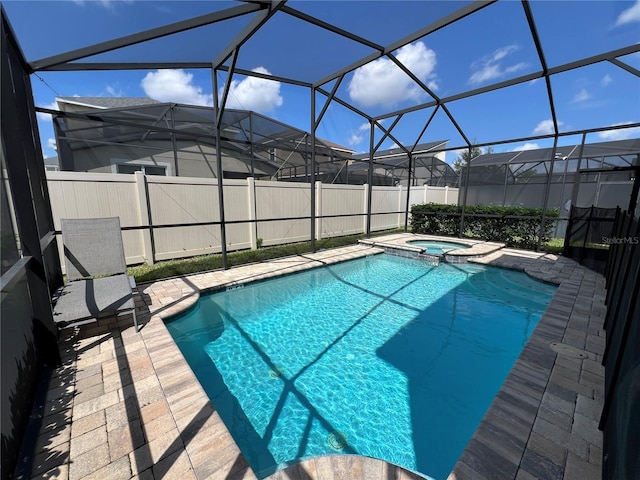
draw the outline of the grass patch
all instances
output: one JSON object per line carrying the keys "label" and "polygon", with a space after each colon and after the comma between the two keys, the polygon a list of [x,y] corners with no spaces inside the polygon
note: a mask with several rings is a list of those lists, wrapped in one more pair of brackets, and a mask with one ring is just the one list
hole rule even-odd
{"label": "grass patch", "polygon": [[542,245],[542,250],[551,253],[558,254],[562,253],[564,245],[564,238],[551,238],[547,243]]}
{"label": "grass patch", "polygon": [[[134,277],[137,283],[144,283],[166,278],[195,273],[220,269],[222,268],[222,254],[211,254],[191,258],[162,261],[152,265],[144,264],[128,268],[128,273]],[[256,250],[244,250],[227,253],[227,262],[229,267],[264,261],[272,259],[307,253],[311,251],[311,242],[307,241],[298,243],[260,248]],[[356,244],[359,239],[366,238],[366,234],[360,234],[316,240],[316,250],[323,250]],[[395,229],[372,233],[372,236],[377,236],[403,232],[403,229]]]}

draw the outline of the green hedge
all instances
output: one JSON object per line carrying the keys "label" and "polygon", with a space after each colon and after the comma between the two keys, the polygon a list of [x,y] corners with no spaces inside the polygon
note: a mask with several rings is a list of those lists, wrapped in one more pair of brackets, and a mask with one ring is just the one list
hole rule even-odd
{"label": "green hedge", "polygon": [[[465,210],[465,229],[460,236],[460,219],[462,212],[462,206],[429,203],[411,206],[411,229],[413,233],[442,235],[447,236],[459,236],[470,238],[503,243],[511,247],[535,250],[538,244],[542,217],[542,208],[487,206],[483,205],[467,206]],[[558,217],[558,209],[548,209],[546,216],[542,240],[543,245],[549,241],[554,219]]]}

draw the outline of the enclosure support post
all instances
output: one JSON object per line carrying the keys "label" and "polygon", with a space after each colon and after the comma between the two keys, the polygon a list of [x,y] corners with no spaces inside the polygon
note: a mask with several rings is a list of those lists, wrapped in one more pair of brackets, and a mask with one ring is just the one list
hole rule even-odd
{"label": "enclosure support post", "polygon": [[248,213],[249,217],[249,230],[250,248],[255,251],[258,247],[258,234],[257,227],[258,225],[256,221],[257,217],[256,195],[255,186],[255,179],[252,177],[248,177],[247,180],[248,205],[249,209]]}
{"label": "enclosure support post", "polygon": [[249,123],[250,145],[251,167],[251,177],[255,178],[255,173],[254,160],[255,156],[254,147],[254,141],[253,112],[250,112],[249,117]]}
{"label": "enclosure support post", "polygon": [[581,167],[581,163],[583,155],[586,138],[586,133],[583,133],[582,136],[581,144],[578,156],[578,163],[576,169],[576,176],[573,183],[573,188],[572,192],[571,205],[573,206],[577,206],[577,202],[582,174],[580,173]]}
{"label": "enclosure support post", "polygon": [[413,156],[410,152],[408,155],[409,162],[408,163],[408,174],[407,195],[405,205],[405,212],[404,231],[407,232],[408,228],[408,223],[410,200],[410,188],[412,180],[412,170]]}
{"label": "enclosure support post", "polygon": [[[224,103],[220,106],[218,98],[218,93],[217,70],[213,69],[214,105],[216,117],[216,147],[217,179],[219,207],[220,225],[221,253],[222,257],[222,267],[224,270],[228,269],[226,242],[226,231],[224,205],[223,180],[222,152],[221,149],[221,129],[222,111],[224,108]],[[231,76],[233,72],[229,71],[228,75]],[[227,79],[227,85],[231,81]]]}
{"label": "enclosure support post", "polygon": [[171,137],[175,169],[175,176],[179,176],[178,153],[178,148],[176,136],[175,120],[174,116],[174,112],[175,104],[171,104],[169,112],[170,116],[171,132]]}
{"label": "enclosure support post", "polygon": [[310,193],[310,214],[311,218],[310,229],[310,240],[311,250],[314,254],[316,251],[316,195],[315,191],[316,175],[316,112],[316,93],[315,88],[311,88],[311,119],[311,162]]}
{"label": "enclosure support post", "polygon": [[369,153],[368,178],[367,182],[368,186],[367,203],[366,232],[367,239],[371,237],[371,226],[372,194],[373,172],[374,139],[374,123],[372,119],[370,122],[370,144]]}
{"label": "enclosure support post", "polygon": [[558,136],[556,135],[554,138],[554,142],[553,147],[551,153],[551,159],[549,169],[547,173],[547,181],[545,187],[545,191],[544,195],[543,206],[539,235],[536,251],[540,251],[542,244],[545,229],[546,215],[548,207],[548,199],[550,192],[553,168],[557,149]]}
{"label": "enclosure support post", "polygon": [[634,183],[632,189],[628,210],[629,214],[633,217],[636,211],[638,202],[638,198],[640,191],[640,167],[637,167],[634,173]]}
{"label": "enclosure support post", "polygon": [[508,181],[509,163],[506,163],[505,166],[504,187],[503,185],[503,200],[502,204],[503,208],[506,204],[507,188]]}
{"label": "enclosure support post", "polygon": [[142,172],[135,172],[134,176],[138,201],[138,208],[140,226],[141,225],[147,228],[142,230],[143,240],[143,257],[146,263],[152,265],[155,263],[154,241],[153,234],[153,226],[150,208],[147,180],[145,176]]}
{"label": "enclosure support post", "polygon": [[464,230],[464,219],[466,207],[468,187],[470,174],[471,163],[472,149],[471,145],[469,145],[468,155],[466,168],[464,172],[465,176],[464,188],[463,193],[463,199],[461,216],[460,221],[460,230],[458,236],[460,238],[462,237]]}

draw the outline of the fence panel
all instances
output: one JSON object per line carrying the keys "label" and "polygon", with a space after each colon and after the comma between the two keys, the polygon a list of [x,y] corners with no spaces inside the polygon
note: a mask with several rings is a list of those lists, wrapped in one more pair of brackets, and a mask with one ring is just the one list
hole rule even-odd
{"label": "fence panel", "polygon": [[162,260],[220,252],[221,246],[220,227],[216,225],[161,227],[167,225],[212,222],[219,222],[219,214],[217,184],[215,180],[178,177],[160,177],[146,176],[151,225],[153,225],[153,236],[155,259]]}
{"label": "fence panel", "polygon": [[[47,172],[47,181],[54,221],[55,230],[60,231],[60,218],[93,218],[119,216],[122,227],[141,226],[140,210],[136,184],[133,175],[117,174],[102,174],[78,172]],[[129,264],[144,262],[145,257],[142,231],[128,230],[123,232],[123,241],[126,259]],[[58,245],[62,245],[62,237],[58,235]],[[60,258],[64,266],[64,261],[61,253]]]}
{"label": "fence panel", "polygon": [[[253,219],[251,200],[253,197],[249,193],[249,188],[253,187],[245,180],[225,180],[223,190],[224,194],[225,216],[225,221],[229,222],[251,220]],[[253,223],[227,223],[226,228],[226,238],[228,250],[236,250],[252,248],[251,237],[252,239],[252,231],[255,227]]]}
{"label": "fence panel", "polygon": [[330,185],[318,183],[316,191],[319,192],[318,211],[319,215],[323,216],[361,214],[357,216],[326,218],[321,219],[320,226],[317,230],[320,238],[357,234],[363,232],[363,223],[366,213],[365,197],[366,193],[366,186],[362,185]]}
{"label": "fence panel", "polygon": [[[309,217],[311,213],[310,206],[310,189],[308,184],[291,183],[267,181],[255,182],[256,215],[258,219],[269,219],[281,217]],[[263,245],[273,245],[310,240],[310,219],[300,220],[282,220],[258,222],[258,238],[262,240]]]}
{"label": "fence panel", "polygon": [[[422,187],[412,187],[409,192],[410,204],[411,205],[417,204],[428,203],[425,193],[426,189],[426,186]],[[403,191],[406,200],[406,188]]]}
{"label": "fence panel", "polygon": [[[376,214],[371,216],[371,230],[375,231],[398,228],[399,224],[399,215],[395,213],[384,214],[384,212],[397,212],[404,209],[405,205],[400,205],[402,196],[402,191],[401,187],[395,187],[375,186],[372,192],[372,214]],[[404,197],[406,200],[406,191]]]}
{"label": "fence panel", "polygon": [[453,190],[457,191],[457,189],[453,189],[449,189],[449,187],[443,187],[425,186],[425,190],[427,203],[452,204],[457,204],[457,195],[455,201],[451,201],[449,197]]}

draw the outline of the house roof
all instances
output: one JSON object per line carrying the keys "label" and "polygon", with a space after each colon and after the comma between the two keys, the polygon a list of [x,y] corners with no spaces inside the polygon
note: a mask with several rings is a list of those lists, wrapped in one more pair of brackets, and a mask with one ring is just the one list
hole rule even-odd
{"label": "house roof", "polygon": [[352,154],[356,151],[348,147],[342,146],[333,142],[317,137],[318,139],[319,140],[327,146],[334,150],[338,150],[347,153]]}
{"label": "house roof", "polygon": [[89,108],[104,109],[129,107],[136,106],[157,104],[162,103],[148,97],[56,97],[56,102],[82,106]]}
{"label": "house roof", "polygon": [[[397,166],[408,162],[408,157],[405,151],[400,148],[391,148],[393,149],[379,150],[374,154],[374,162],[380,164],[391,166]],[[441,140],[439,141],[429,142],[416,145],[413,151],[414,157],[424,157],[426,153],[430,156],[437,152],[437,148],[441,146],[444,147],[448,140]],[[353,158],[357,160],[368,160],[369,156],[369,152],[363,154],[353,155]]]}
{"label": "house roof", "polygon": [[[640,139],[629,139],[623,140],[585,144],[583,149],[580,148],[580,144],[576,145],[562,146],[556,148],[555,159],[560,160],[584,158],[610,156],[622,156],[636,154],[640,149]],[[553,148],[544,148],[521,151],[517,151],[498,153],[493,153],[480,155],[471,160],[473,166],[481,166],[511,164],[532,163],[550,160],[553,152]]]}
{"label": "house roof", "polygon": [[[56,97],[57,104],[64,103],[100,110],[119,109],[129,109],[135,107],[142,107],[166,105],[171,105],[167,102],[160,102],[147,97]],[[267,116],[246,110],[225,109],[225,118],[232,124],[253,113],[255,117],[264,119],[260,123],[270,133],[265,133],[265,138],[269,139],[275,132],[274,127],[277,131],[277,137],[297,139],[303,131],[274,120]],[[316,137],[323,145],[342,154],[352,155],[354,150],[324,139]],[[215,117],[204,116],[194,117],[193,123],[204,122],[209,122]],[[189,114],[188,108],[192,105],[186,105],[174,104],[178,107],[188,107],[182,110],[182,116]],[[211,107],[194,106],[200,112],[207,110],[212,111]],[[260,143],[260,139],[255,139],[255,143]]]}
{"label": "house roof", "polygon": [[[435,156],[438,151],[438,147],[444,147],[448,140],[441,140],[443,141],[429,142],[417,145],[413,151],[415,166],[436,170],[451,168],[447,163]],[[401,148],[392,148],[394,149],[381,150],[376,152],[373,160],[374,168],[407,168],[409,159],[406,153]],[[354,155],[353,158],[360,161],[349,166],[349,170],[368,170],[368,163],[369,153]]]}

